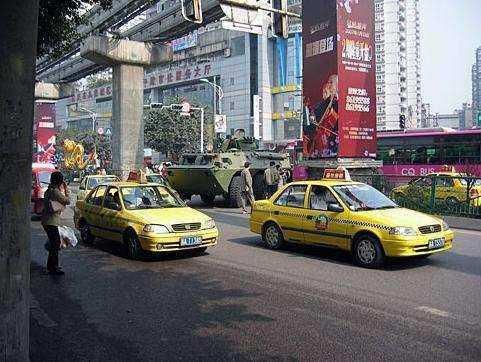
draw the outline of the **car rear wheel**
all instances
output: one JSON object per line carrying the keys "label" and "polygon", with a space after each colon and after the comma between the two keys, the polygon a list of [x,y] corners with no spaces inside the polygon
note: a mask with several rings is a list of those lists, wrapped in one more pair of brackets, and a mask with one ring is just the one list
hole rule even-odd
{"label": "car rear wheel", "polygon": [[95,238],[91,232],[89,225],[85,222],[84,221],[81,225],[80,231],[81,235],[81,238],[84,243],[88,245],[92,245],[94,243],[95,239]]}
{"label": "car rear wheel", "polygon": [[126,251],[127,256],[129,259],[136,260],[140,257],[142,249],[141,249],[139,241],[137,235],[132,231],[128,231],[125,236],[124,238]]}
{"label": "car rear wheel", "polygon": [[378,241],[374,237],[367,235],[362,235],[355,241],[353,251],[354,258],[357,264],[363,267],[369,268],[373,268],[378,266],[382,264],[384,260],[384,253]]}
{"label": "car rear wheel", "polygon": [[284,238],[282,232],[279,227],[275,224],[274,223],[270,223],[264,227],[262,237],[268,248],[275,250],[281,249],[283,247],[284,243]]}

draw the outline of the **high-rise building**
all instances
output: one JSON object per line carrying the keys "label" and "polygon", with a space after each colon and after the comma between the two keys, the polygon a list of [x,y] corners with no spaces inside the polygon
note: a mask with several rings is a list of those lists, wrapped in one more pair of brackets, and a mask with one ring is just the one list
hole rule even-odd
{"label": "high-rise building", "polygon": [[404,114],[406,127],[419,127],[421,123],[421,113],[420,44],[419,0],[375,0],[375,30],[376,52],[376,78],[377,100],[377,129],[382,130],[398,129],[400,116]]}
{"label": "high-rise building", "polygon": [[481,46],[476,49],[476,58],[475,63],[472,67],[472,103],[473,121],[474,125],[481,126]]}

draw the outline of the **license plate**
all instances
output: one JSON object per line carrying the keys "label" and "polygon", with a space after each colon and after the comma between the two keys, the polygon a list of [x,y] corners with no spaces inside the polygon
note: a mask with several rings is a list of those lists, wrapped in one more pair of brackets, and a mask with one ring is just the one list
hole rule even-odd
{"label": "license plate", "polygon": [[429,241],[428,248],[430,249],[434,249],[443,247],[445,243],[445,239],[443,238],[436,238],[438,239],[433,239]]}
{"label": "license plate", "polygon": [[183,246],[191,246],[198,245],[202,243],[202,238],[198,236],[185,236],[187,237],[182,237],[180,240],[180,245]]}

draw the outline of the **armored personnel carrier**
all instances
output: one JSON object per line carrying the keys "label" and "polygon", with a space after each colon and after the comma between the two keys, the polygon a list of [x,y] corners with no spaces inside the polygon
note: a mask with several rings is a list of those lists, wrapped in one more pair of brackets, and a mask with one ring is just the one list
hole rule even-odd
{"label": "armored personnel carrier", "polygon": [[199,195],[204,203],[211,204],[217,195],[222,195],[229,207],[241,207],[240,173],[246,161],[251,163],[250,169],[253,180],[254,194],[256,199],[264,198],[265,193],[264,176],[265,169],[269,167],[270,161],[274,161],[278,165],[290,176],[292,171],[288,153],[284,154],[274,152],[258,150],[256,141],[252,138],[242,136],[224,140],[218,153],[188,154],[182,155],[178,164],[167,168],[167,177],[169,182],[179,193],[184,199],[190,199],[192,195]]}

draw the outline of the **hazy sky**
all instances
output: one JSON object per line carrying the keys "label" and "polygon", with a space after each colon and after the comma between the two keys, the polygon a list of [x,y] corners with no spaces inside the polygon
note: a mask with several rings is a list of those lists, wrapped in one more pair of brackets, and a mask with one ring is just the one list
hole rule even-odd
{"label": "hazy sky", "polygon": [[420,6],[421,30],[421,60],[422,92],[423,102],[431,103],[431,113],[450,113],[456,108],[460,108],[463,102],[471,102],[472,96],[471,89],[471,70],[475,55],[475,49],[481,45],[481,0],[419,0]]}

